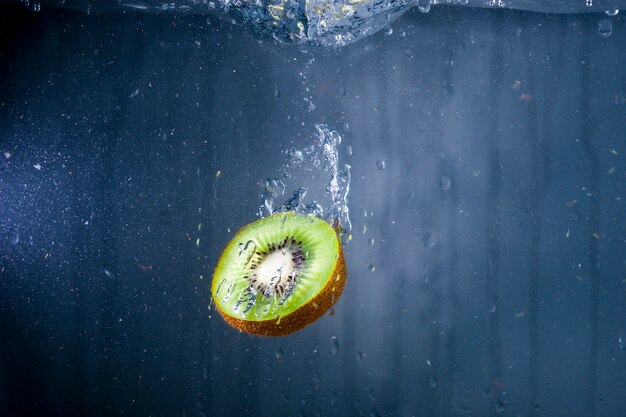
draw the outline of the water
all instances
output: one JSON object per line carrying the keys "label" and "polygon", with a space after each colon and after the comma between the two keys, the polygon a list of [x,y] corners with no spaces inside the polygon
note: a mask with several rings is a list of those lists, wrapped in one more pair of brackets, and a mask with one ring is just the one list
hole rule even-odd
{"label": "water", "polygon": [[[336,19],[341,3],[333,2],[309,18],[305,3],[285,3],[280,19],[271,18],[267,2],[66,2],[0,3],[0,399],[0,416],[42,415],[233,416],[601,416],[625,416],[626,316],[625,164],[626,94],[624,79],[626,34],[623,2],[447,1],[357,3],[358,12]],[[315,214],[342,228],[348,283],[334,307],[307,328],[282,338],[259,338],[240,333],[227,326],[209,297],[212,274],[224,246],[241,227],[261,217],[286,208]],[[252,256],[253,245],[239,247],[242,257]]]}
{"label": "water", "polygon": [[[338,132],[330,130],[326,125],[316,123],[315,128],[316,132],[309,145],[300,150],[292,147],[284,152],[286,158],[279,170],[282,178],[266,179],[258,183],[261,188],[261,205],[258,213],[261,218],[278,212],[291,211],[306,214],[312,214],[322,218],[343,232],[349,233],[351,229],[348,200],[350,190],[351,172],[351,166],[345,162],[340,168],[340,147],[342,139]],[[313,181],[311,187],[301,187],[294,179],[301,182],[304,176]],[[306,197],[313,186],[312,194],[319,195],[318,199],[307,201]],[[285,182],[293,186],[288,189],[295,189],[287,198],[286,193],[287,187]],[[322,180],[326,176],[326,181]]]}
{"label": "water", "polygon": [[[348,1],[336,0],[315,0],[304,2],[289,0],[247,2],[238,0],[180,0],[168,2],[157,0],[102,0],[94,3],[89,0],[49,0],[34,3],[30,6],[32,11],[39,11],[42,3],[46,7],[60,7],[77,9],[89,13],[138,11],[157,13],[194,14],[209,14],[226,21],[251,27],[258,33],[272,38],[281,43],[301,43],[337,47],[341,47],[382,30],[387,35],[392,35],[395,31],[388,25],[411,8],[416,8],[423,13],[428,13],[433,5],[446,5],[487,8],[508,8],[524,10],[559,13],[604,12],[610,16],[616,16],[623,0],[609,4],[587,0],[544,1],[532,0],[381,0]],[[400,37],[406,32],[398,31]],[[280,92],[277,88],[276,93],[278,98]]]}

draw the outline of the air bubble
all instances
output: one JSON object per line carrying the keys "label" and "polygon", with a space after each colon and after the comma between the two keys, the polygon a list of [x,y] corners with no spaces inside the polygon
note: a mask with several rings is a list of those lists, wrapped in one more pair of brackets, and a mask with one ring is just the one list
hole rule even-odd
{"label": "air bubble", "polygon": [[368,243],[371,245],[369,246],[373,246],[375,242],[374,239],[375,238],[369,238]]}
{"label": "air bubble", "polygon": [[388,35],[388,36],[393,34],[393,29],[391,27],[387,27],[385,30],[385,34]]}
{"label": "air bubble", "polygon": [[20,240],[20,236],[19,231],[18,229],[15,229],[10,240],[10,241],[12,245],[16,245],[18,244]]}
{"label": "air bubble", "polygon": [[274,92],[274,96],[277,98],[279,98],[281,95],[281,93],[279,89],[277,87]]}
{"label": "air bubble", "polygon": [[399,29],[398,31],[398,35],[401,37],[405,37],[406,36],[406,32],[402,29]]}
{"label": "air bubble", "polygon": [[614,16],[618,15],[619,11],[619,9],[617,8],[613,8],[615,9],[608,10],[604,13],[609,16]]}
{"label": "air bubble", "polygon": [[626,350],[626,345],[622,337],[618,337],[618,345],[621,350]]}
{"label": "air bubble", "polygon": [[365,354],[363,352],[359,351],[357,351],[356,354],[357,361],[362,364],[365,358]]}
{"label": "air bubble", "polygon": [[279,347],[275,352],[275,358],[280,361],[281,360],[282,360],[284,356],[284,352],[282,347]]}
{"label": "air bubble", "polygon": [[418,5],[418,10],[422,13],[427,13],[430,11],[431,7],[430,0],[419,0]]}
{"label": "air bubble", "polygon": [[367,388],[369,389],[366,389],[367,394],[371,401],[375,401],[376,400],[376,396],[374,390],[371,388]]}
{"label": "air bubble", "polygon": [[375,266],[374,264],[370,264],[368,268],[370,272],[375,272]]}
{"label": "air bubble", "polygon": [[430,386],[431,388],[435,388],[437,386],[437,382],[436,377],[431,375],[430,380]]}
{"label": "air bubble", "polygon": [[441,187],[443,191],[448,191],[451,187],[451,181],[449,177],[443,174],[440,180]]}
{"label": "air bubble", "polygon": [[338,340],[336,336],[332,336],[331,339],[331,353],[333,356],[336,355],[339,349],[339,344]]}
{"label": "air bubble", "polygon": [[488,312],[493,314],[494,313],[496,312],[497,308],[497,307],[494,301],[491,301],[490,305],[489,306]]}
{"label": "air bubble", "polygon": [[495,406],[495,410],[496,414],[504,414],[506,406],[505,402],[501,399],[499,399]]}
{"label": "air bubble", "polygon": [[386,165],[386,161],[385,159],[384,159],[377,160],[376,165],[376,166],[379,171],[383,171],[385,169]]}
{"label": "air bubble", "polygon": [[425,248],[429,249],[433,247],[437,244],[438,238],[436,234],[426,233],[422,236],[422,241]]}
{"label": "air bubble", "polygon": [[607,38],[611,36],[612,32],[612,23],[610,19],[602,19],[598,24],[598,31],[599,33],[603,38]]}

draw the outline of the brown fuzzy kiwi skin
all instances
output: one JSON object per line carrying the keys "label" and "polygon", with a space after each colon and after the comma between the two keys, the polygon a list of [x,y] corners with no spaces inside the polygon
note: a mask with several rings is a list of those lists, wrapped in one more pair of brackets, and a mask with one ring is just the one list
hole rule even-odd
{"label": "brown fuzzy kiwi skin", "polygon": [[303,328],[316,321],[329,309],[334,305],[342,293],[346,279],[346,267],[341,244],[339,241],[339,248],[337,260],[331,276],[322,290],[310,301],[295,311],[286,316],[269,320],[257,321],[248,321],[235,318],[226,314],[218,308],[219,313],[228,324],[242,332],[263,336],[285,336]]}

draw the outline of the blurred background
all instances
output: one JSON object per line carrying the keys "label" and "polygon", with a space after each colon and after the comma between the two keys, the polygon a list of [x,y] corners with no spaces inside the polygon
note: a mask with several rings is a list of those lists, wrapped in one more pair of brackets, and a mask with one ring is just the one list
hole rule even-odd
{"label": "blurred background", "polygon": [[[0,7],[0,415],[5,416],[553,416],[626,416],[626,95],[626,26],[623,13],[554,14],[437,5],[427,14],[413,8],[380,32],[340,49],[285,44],[214,16],[166,13],[95,13],[3,3]],[[256,338],[230,329],[209,305],[211,274],[222,249],[240,227],[258,218],[263,179],[281,176],[287,150],[314,146],[319,122],[341,135],[340,166],[350,165],[349,207],[353,238],[345,247],[349,281],[334,311],[300,332],[281,338]],[[302,184],[310,188],[309,197],[322,198],[328,177],[295,171],[286,180],[286,197]]]}

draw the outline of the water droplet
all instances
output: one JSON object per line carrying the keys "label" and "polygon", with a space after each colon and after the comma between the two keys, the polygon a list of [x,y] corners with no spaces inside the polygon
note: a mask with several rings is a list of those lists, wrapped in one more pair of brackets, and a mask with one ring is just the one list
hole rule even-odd
{"label": "water droplet", "polygon": [[11,238],[11,243],[12,245],[16,245],[19,243],[20,239],[19,230],[17,229],[16,228]]}
{"label": "water droplet", "polygon": [[384,159],[379,159],[381,160],[377,160],[376,165],[377,169],[380,171],[384,170],[386,166],[386,160]]}
{"label": "water droplet", "polygon": [[618,340],[618,345],[621,350],[626,350],[626,345],[623,340],[622,337],[619,337]]}
{"label": "water droplet", "polygon": [[449,177],[443,174],[440,180],[441,188],[442,186],[443,191],[448,191],[451,187],[451,181]]}
{"label": "water droplet", "polygon": [[436,377],[431,375],[430,380],[430,386],[431,388],[435,388],[437,386],[437,382]]}
{"label": "water droplet", "polygon": [[277,98],[279,98],[281,95],[281,93],[279,89],[277,87],[274,92],[274,96]]}
{"label": "water droplet", "polygon": [[391,27],[387,27],[385,30],[385,34],[388,35],[388,36],[393,34],[393,29]]}
{"label": "water droplet", "polygon": [[611,36],[612,32],[612,23],[610,19],[602,19],[598,24],[598,31],[599,33],[603,38],[607,38]]}
{"label": "water droplet", "polygon": [[427,13],[430,11],[431,7],[430,0],[419,0],[418,3],[418,10],[422,13]]}
{"label": "water droplet", "polygon": [[348,145],[347,148],[347,154],[348,156],[352,156],[353,154],[353,149],[351,145]]}
{"label": "water droplet", "polygon": [[406,32],[402,29],[399,29],[398,31],[398,35],[401,37],[405,37],[406,36]]}
{"label": "water droplet", "polygon": [[615,9],[608,10],[604,13],[609,16],[614,16],[618,15],[619,11],[619,9],[617,8],[613,8]]}
{"label": "water droplet", "polygon": [[494,301],[491,301],[490,305],[489,306],[488,312],[491,313],[495,313],[497,309],[497,307]]}
{"label": "water droplet", "polygon": [[331,354],[334,356],[338,352],[339,348],[339,344],[338,340],[336,336],[332,336],[331,339]]}
{"label": "water droplet", "polygon": [[374,264],[370,264],[368,268],[370,272],[375,272],[375,266]]}
{"label": "water droplet", "polygon": [[371,388],[367,388],[369,389],[366,389],[367,394],[371,401],[375,401],[376,399],[375,391]]}
{"label": "water droplet", "polygon": [[429,249],[433,247],[437,244],[438,238],[436,234],[426,233],[422,236],[422,241],[425,248]]}
{"label": "water droplet", "polygon": [[282,360],[284,356],[284,352],[282,347],[279,347],[275,352],[275,358],[280,361],[281,360]]}
{"label": "water droplet", "polygon": [[375,242],[374,239],[375,238],[369,238],[368,243],[369,241],[370,246],[373,246]]}

